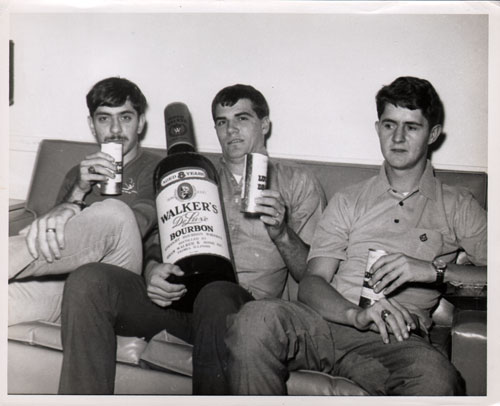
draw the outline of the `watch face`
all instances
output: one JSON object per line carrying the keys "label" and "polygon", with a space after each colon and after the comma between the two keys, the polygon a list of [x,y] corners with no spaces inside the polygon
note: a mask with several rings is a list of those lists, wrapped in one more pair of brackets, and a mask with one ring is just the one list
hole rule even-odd
{"label": "watch face", "polygon": [[441,270],[446,268],[447,267],[447,263],[444,261],[440,259],[436,259],[433,263],[436,268]]}

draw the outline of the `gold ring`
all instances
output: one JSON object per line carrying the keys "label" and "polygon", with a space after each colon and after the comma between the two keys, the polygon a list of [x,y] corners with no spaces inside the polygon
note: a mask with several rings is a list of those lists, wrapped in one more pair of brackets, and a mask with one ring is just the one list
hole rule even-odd
{"label": "gold ring", "polygon": [[95,168],[94,166],[90,166],[88,169],[88,172],[92,174],[95,174],[96,172]]}

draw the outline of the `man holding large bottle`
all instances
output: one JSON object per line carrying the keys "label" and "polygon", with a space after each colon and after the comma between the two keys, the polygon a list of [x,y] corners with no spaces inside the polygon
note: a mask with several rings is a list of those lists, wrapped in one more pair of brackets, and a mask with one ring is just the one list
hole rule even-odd
{"label": "man holding large bottle", "polygon": [[260,215],[248,217],[240,211],[242,178],[246,154],[253,152],[267,154],[265,145],[270,129],[269,108],[263,95],[251,86],[236,85],[221,89],[213,101],[212,110],[216,130],[222,149],[222,158],[217,166],[239,284],[224,281],[214,282],[204,287],[196,299],[192,313],[181,312],[168,307],[187,293],[184,285],[167,282],[170,275],[183,276],[183,271],[177,265],[161,263],[159,252],[150,250],[146,255],[144,279],[113,265],[91,264],[82,267],[74,272],[67,281],[63,300],[62,333],[64,356],[59,393],[100,394],[113,393],[116,355],[115,334],[149,338],[165,328],[169,333],[194,344],[193,357],[193,394],[228,394],[229,390],[225,378],[227,350],[223,341],[227,315],[237,312],[244,303],[256,299],[281,297],[289,272],[299,281],[305,268],[309,242],[325,203],[323,193],[317,181],[300,168],[270,162],[268,174],[268,187],[258,202]]}

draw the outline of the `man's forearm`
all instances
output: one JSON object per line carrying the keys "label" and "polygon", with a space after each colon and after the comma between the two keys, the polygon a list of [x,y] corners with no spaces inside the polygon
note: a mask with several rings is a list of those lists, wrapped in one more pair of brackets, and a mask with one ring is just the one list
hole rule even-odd
{"label": "man's forearm", "polygon": [[487,266],[462,265],[452,264],[448,264],[447,269],[444,276],[444,282],[454,284],[479,284],[484,285],[487,281]]}
{"label": "man's forearm", "polygon": [[64,197],[60,203],[78,201],[83,201],[86,195],[89,191],[83,191],[79,186],[77,181],[69,191]]}
{"label": "man's forearm", "polygon": [[309,250],[309,246],[302,241],[301,238],[289,227],[287,225],[282,234],[277,238],[274,241],[288,269],[291,273],[295,280],[299,282],[303,276],[307,267],[307,258]]}
{"label": "man's forearm", "polygon": [[346,299],[334,288],[320,276],[312,275],[305,275],[299,285],[298,300],[306,304],[318,312],[325,320],[342,324],[354,326],[354,318],[359,309],[358,307]]}

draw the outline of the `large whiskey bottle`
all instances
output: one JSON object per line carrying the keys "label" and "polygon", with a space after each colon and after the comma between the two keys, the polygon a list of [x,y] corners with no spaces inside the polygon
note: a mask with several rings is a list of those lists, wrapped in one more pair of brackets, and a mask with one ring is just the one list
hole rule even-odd
{"label": "large whiskey bottle", "polygon": [[181,299],[172,303],[171,307],[179,310],[191,312],[194,301],[201,288],[212,281],[225,280],[236,282],[233,259],[217,171],[209,159],[196,153],[191,118],[187,106],[182,103],[171,103],[164,110],[167,145],[167,157],[160,161],[155,171],[154,179],[156,191],[156,202],[162,259],[164,263],[173,263],[179,266],[185,274],[180,277],[171,274],[167,280],[172,283],[183,283],[188,291]]}

